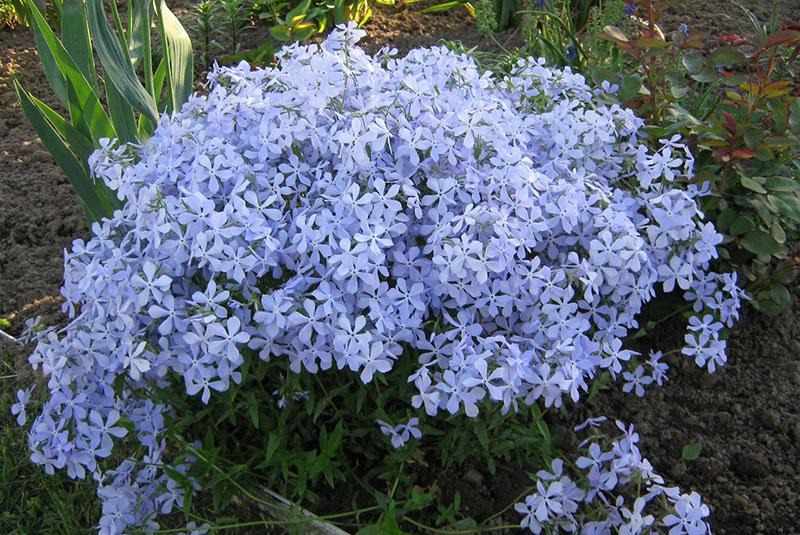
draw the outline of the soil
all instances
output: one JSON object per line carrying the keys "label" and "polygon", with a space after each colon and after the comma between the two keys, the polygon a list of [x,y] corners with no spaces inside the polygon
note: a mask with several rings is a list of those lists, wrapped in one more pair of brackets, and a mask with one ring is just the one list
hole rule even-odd
{"label": "soil", "polygon": [[[680,358],[672,359],[670,381],[662,388],[652,388],[642,400],[622,393],[615,387],[597,398],[597,404],[577,407],[574,419],[602,414],[636,424],[642,438],[642,451],[672,483],[700,492],[713,510],[711,523],[717,533],[732,535],[746,533],[781,534],[800,533],[800,408],[795,397],[800,388],[800,310],[796,308],[773,320],[748,310],[731,336],[728,365],[713,376]],[[39,64],[31,35],[25,30],[0,30],[0,263],[0,317],[11,322],[10,332],[18,333],[24,320],[40,314],[49,325],[63,321],[59,313],[63,250],[76,238],[88,236],[78,198],[23,116],[16,99],[10,77],[16,72],[23,86],[50,104],[56,105]],[[460,40],[466,47],[495,48],[495,44],[478,34],[463,8],[433,15],[407,9],[378,9],[367,27],[368,37],[362,44],[369,52],[387,44],[403,53],[414,47],[434,45],[443,40]],[[748,33],[752,28],[743,12],[732,3],[714,0],[676,0],[665,9],[663,27],[669,32],[685,21],[696,31]],[[505,505],[508,496],[516,496],[519,474],[493,478],[476,470],[464,470],[471,478],[441,474],[439,482],[460,490],[465,508],[480,517]],[[650,346],[666,350],[679,344],[682,325],[672,323],[647,340]],[[800,0],[786,0],[779,8],[785,20],[800,21]],[[694,461],[681,461],[681,448],[694,440],[704,444],[700,456]],[[768,20],[772,3],[750,0],[744,3],[762,20]],[[518,37],[512,31],[497,36],[505,46],[514,46]],[[11,358],[24,359],[24,348],[7,348]],[[246,41],[257,39],[259,28]]]}
{"label": "soil", "polygon": [[26,29],[0,31],[0,290],[0,316],[16,322],[17,318],[46,313],[50,320],[58,309],[57,298],[62,279],[63,251],[74,239],[88,234],[79,199],[21,112],[12,83],[12,76],[16,74],[22,86],[52,106],[57,104],[40,66],[32,37]]}

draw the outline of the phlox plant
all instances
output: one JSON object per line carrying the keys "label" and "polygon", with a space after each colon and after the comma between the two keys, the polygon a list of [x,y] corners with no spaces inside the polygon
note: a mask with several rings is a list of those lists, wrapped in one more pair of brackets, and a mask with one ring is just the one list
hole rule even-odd
{"label": "phlox plant", "polygon": [[610,437],[599,430],[606,418],[600,417],[591,419],[575,428],[577,432],[585,431],[592,434],[578,446],[583,454],[568,464],[559,458],[553,460],[548,470],[541,470],[536,473],[536,491],[515,505],[515,510],[524,516],[521,526],[529,528],[532,533],[551,532],[576,532],[579,527],[584,534],[618,533],[627,535],[668,532],[672,535],[700,535],[712,532],[706,520],[711,511],[696,492],[685,494],[676,487],[668,487],[638,448],[639,436],[633,427],[616,420],[618,437]]}
{"label": "phlox plant", "polygon": [[[712,372],[726,361],[724,337],[736,318],[742,294],[734,276],[708,270],[722,238],[697,208],[707,184],[692,180],[693,158],[679,138],[667,138],[653,152],[639,138],[642,121],[622,106],[601,104],[582,76],[528,58],[520,60],[506,77],[481,72],[472,59],[442,47],[414,50],[402,59],[386,48],[371,58],[355,45],[364,33],[353,25],[339,27],[320,45],[287,45],[275,67],[253,70],[245,63],[212,71],[208,95],[194,95],[177,113],[163,116],[151,138],[144,144],[120,144],[108,139],[89,161],[94,174],[124,201],[123,208],[94,225],[90,241],[77,240],[65,255],[64,310],[72,318],[67,328],[41,330],[30,363],[45,376],[47,387],[30,429],[31,458],[49,473],[63,469],[73,478],[94,477],[102,503],[101,533],[127,533],[133,525],[156,530],[158,515],[189,505],[214,459],[231,459],[236,474],[265,473],[294,482],[301,498],[310,484],[362,479],[341,458],[349,448],[364,452],[360,467],[396,462],[403,467],[381,497],[384,521],[411,522],[408,503],[388,505],[400,485],[415,495],[407,470],[422,470],[425,451],[450,449],[460,427],[472,425],[484,446],[503,434],[503,418],[533,414],[579,402],[599,373],[625,379],[636,390],[661,381],[666,366],[657,354],[645,360],[622,344],[644,304],[661,292],[680,292],[693,309],[683,354]],[[21,398],[14,410],[24,424],[28,409]],[[527,512],[522,526],[534,526]]]}

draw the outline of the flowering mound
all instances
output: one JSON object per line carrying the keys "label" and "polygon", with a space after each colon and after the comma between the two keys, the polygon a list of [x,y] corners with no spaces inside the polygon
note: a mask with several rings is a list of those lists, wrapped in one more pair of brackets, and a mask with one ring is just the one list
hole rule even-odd
{"label": "flowering mound", "polygon": [[[525,59],[502,81],[481,73],[470,58],[439,48],[416,50],[399,60],[386,50],[371,58],[355,46],[363,31],[339,29],[321,45],[286,47],[276,68],[251,71],[246,64],[214,71],[210,95],[193,97],[177,115],[165,118],[145,146],[105,146],[90,161],[95,174],[118,192],[126,207],[98,226],[90,242],[77,241],[67,255],[63,293],[72,321],[62,334],[45,333],[30,361],[49,377],[50,396],[30,433],[33,460],[50,470],[66,467],[72,477],[95,476],[104,500],[103,530],[112,534],[169,510],[181,491],[160,469],[167,404],[154,402],[144,393],[182,380],[185,391],[206,403],[241,379],[239,370],[245,359],[284,360],[292,372],[322,373],[333,367],[352,370],[365,383],[390,372],[398,359],[414,359],[419,369],[411,377],[419,392],[408,402],[432,416],[442,411],[476,416],[479,402],[491,400],[511,409],[521,402],[560,406],[565,395],[576,401],[602,369],[616,377],[636,354],[623,348],[621,339],[636,325],[636,315],[657,290],[683,289],[699,315],[689,326],[687,354],[712,371],[726,359],[719,331],[736,317],[740,296],[733,277],[707,272],[721,237],[702,217],[696,201],[705,188],[677,186],[691,180],[692,159],[675,138],[653,154],[637,139],[643,123],[628,110],[601,105],[580,76]],[[146,452],[111,470],[99,465],[121,438]]]}

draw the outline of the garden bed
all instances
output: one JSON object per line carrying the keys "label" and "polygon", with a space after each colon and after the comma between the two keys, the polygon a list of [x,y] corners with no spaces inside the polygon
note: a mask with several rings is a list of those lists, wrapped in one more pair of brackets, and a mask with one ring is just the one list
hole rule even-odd
{"label": "garden bed", "polygon": [[[712,376],[677,356],[670,361],[671,379],[664,388],[652,388],[643,399],[621,393],[616,384],[593,404],[577,406],[574,421],[601,414],[634,423],[642,436],[643,448],[658,470],[683,488],[700,491],[712,509],[711,523],[717,533],[790,533],[800,506],[800,412],[795,395],[800,389],[800,322],[797,308],[771,320],[748,309],[731,337],[729,364]],[[10,332],[18,332],[24,320],[41,314],[46,323],[58,324],[63,251],[75,238],[87,236],[79,200],[19,110],[11,83],[11,72],[17,72],[24,86],[39,96],[48,94],[48,84],[38,65],[33,39],[26,30],[0,31],[0,207],[0,317],[11,321]],[[478,35],[462,10],[427,16],[408,9],[396,13],[378,12],[369,24],[365,48],[370,52],[387,43],[403,52],[417,46],[434,45],[441,39],[461,41],[465,46],[492,47],[491,43]],[[457,474],[441,474],[438,486],[460,491],[466,512],[481,518],[514,499],[514,476],[491,477],[476,467]],[[685,21],[698,30],[718,32],[746,31],[748,22],[731,6],[708,1],[704,3],[674,3],[665,16],[665,30],[673,29]],[[680,344],[682,325],[668,325],[642,343],[643,347],[670,349]],[[28,350],[0,342],[0,355],[19,372]],[[690,442],[702,442],[703,448],[697,460],[681,461],[681,449]],[[748,2],[762,16],[768,14],[770,2]],[[3,380],[3,401],[17,388],[11,381]],[[499,42],[512,45],[516,36],[511,32],[498,36]],[[800,19],[800,5],[792,13],[786,1],[783,15]],[[13,424],[5,404],[0,419],[3,426]],[[570,426],[573,422],[553,419],[552,426]]]}

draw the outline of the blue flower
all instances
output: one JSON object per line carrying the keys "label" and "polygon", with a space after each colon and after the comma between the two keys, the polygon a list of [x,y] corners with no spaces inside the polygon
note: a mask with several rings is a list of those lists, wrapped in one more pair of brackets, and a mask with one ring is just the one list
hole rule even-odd
{"label": "blue flower", "polygon": [[27,419],[26,407],[30,400],[30,398],[33,387],[29,387],[31,388],[18,390],[16,394],[17,400],[11,407],[11,413],[16,416],[16,420],[18,425],[22,426],[26,423]]}

